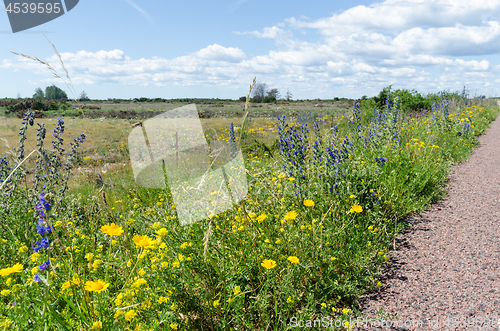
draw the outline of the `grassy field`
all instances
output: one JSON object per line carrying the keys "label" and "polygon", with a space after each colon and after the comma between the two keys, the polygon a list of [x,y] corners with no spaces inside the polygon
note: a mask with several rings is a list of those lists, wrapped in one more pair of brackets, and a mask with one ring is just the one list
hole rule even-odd
{"label": "grassy field", "polygon": [[[268,109],[250,110],[251,117],[243,118],[242,103],[197,105],[199,112],[211,115],[200,120],[208,143],[219,141],[239,144],[243,152],[249,190],[247,196],[227,210],[190,225],[180,226],[172,192],[168,189],[146,189],[135,183],[129,159],[128,136],[136,119],[118,118],[40,118],[32,128],[29,119],[0,118],[0,134],[6,144],[0,147],[0,160],[2,234],[0,263],[1,325],[7,330],[289,330],[297,320],[315,320],[338,329],[351,329],[358,314],[358,298],[368,291],[377,291],[384,286],[378,279],[379,270],[387,262],[396,234],[405,227],[405,218],[424,209],[446,192],[445,185],[451,165],[467,158],[477,145],[476,138],[498,114],[499,107],[490,100],[462,99],[437,105],[432,111],[410,117],[390,105],[377,112],[368,107],[337,105],[313,106],[320,101],[305,102],[301,105],[271,105]],[[100,104],[101,108],[117,106],[113,111],[138,111],[137,104]],[[175,108],[183,104],[178,103],[145,108],[159,111]],[[14,168],[32,152],[31,156],[5,181]],[[25,139],[23,147],[14,151],[10,146],[19,147],[19,139]],[[44,146],[36,139],[45,134]],[[275,117],[277,110],[288,116]]]}
{"label": "grassy field", "polygon": [[[166,102],[135,102],[128,100],[122,100],[118,101],[109,101],[67,102],[68,110],[46,111],[42,113],[46,117],[81,117],[82,113],[88,118],[139,119],[149,118],[157,115],[165,111],[195,103],[201,118],[226,117],[243,117],[245,113],[245,102],[232,100],[192,100],[183,102],[175,100],[170,100]],[[354,100],[342,99],[340,100],[332,100],[322,101],[318,100],[306,101],[287,101],[281,100],[274,103],[250,103],[247,110],[251,116],[260,117],[276,118],[280,114],[292,115],[298,112],[309,111],[313,111],[331,115],[345,112],[352,108],[352,104]],[[0,107],[0,115],[5,115],[6,107]]]}

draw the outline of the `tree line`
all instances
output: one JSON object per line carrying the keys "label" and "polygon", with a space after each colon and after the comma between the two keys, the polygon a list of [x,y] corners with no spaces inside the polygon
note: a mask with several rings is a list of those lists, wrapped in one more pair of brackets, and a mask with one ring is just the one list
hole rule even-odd
{"label": "tree line", "polygon": [[[266,83],[258,83],[252,90],[250,101],[254,103],[271,103],[277,100],[281,99],[281,94],[277,88],[269,88]],[[292,93],[288,90],[285,95],[283,99],[290,101],[293,97]],[[246,96],[240,97],[240,101],[246,101]]]}
{"label": "tree line", "polygon": [[[34,99],[59,100],[68,99],[68,97],[65,91],[54,85],[50,85],[52,86],[47,86],[44,92],[40,87],[36,88],[35,92],[33,96],[33,100]],[[86,101],[90,100],[86,92],[82,90],[82,92],[79,99],[81,101]]]}

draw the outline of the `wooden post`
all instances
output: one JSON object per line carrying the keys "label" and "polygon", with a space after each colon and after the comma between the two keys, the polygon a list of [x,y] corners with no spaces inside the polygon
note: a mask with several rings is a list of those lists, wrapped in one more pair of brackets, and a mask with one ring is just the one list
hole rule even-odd
{"label": "wooden post", "polygon": [[176,130],[176,160],[177,168],[179,168],[179,154],[178,139],[178,133]]}

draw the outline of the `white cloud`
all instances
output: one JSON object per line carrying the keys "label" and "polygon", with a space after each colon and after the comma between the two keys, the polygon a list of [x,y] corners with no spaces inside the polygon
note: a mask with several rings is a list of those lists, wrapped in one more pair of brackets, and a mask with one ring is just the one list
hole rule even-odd
{"label": "white cloud", "polygon": [[237,48],[231,48],[233,47],[226,48],[217,44],[213,44],[197,52],[197,55],[201,58],[205,59],[209,59],[218,61],[239,62],[245,58],[245,54],[241,49]]}
{"label": "white cloud", "polygon": [[277,26],[273,26],[271,27],[265,27],[262,32],[257,31],[243,32],[234,31],[234,33],[242,35],[252,35],[259,38],[264,38],[275,39],[279,37],[283,37],[288,34],[285,30]]}

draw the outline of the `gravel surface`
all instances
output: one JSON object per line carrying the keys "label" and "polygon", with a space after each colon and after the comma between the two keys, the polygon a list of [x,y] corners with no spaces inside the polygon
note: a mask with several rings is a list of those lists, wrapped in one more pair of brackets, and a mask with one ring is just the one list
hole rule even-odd
{"label": "gravel surface", "polygon": [[384,285],[378,292],[369,294],[362,299],[362,312],[365,316],[375,318],[380,306],[387,313],[397,313],[398,318],[391,327],[388,320],[370,324],[358,323],[357,330],[499,330],[500,322],[500,121],[498,117],[479,139],[481,143],[467,161],[454,165],[445,199],[432,205],[430,209],[409,220],[413,227],[398,236],[396,249],[390,253],[391,260],[388,268],[382,272],[382,281]]}

